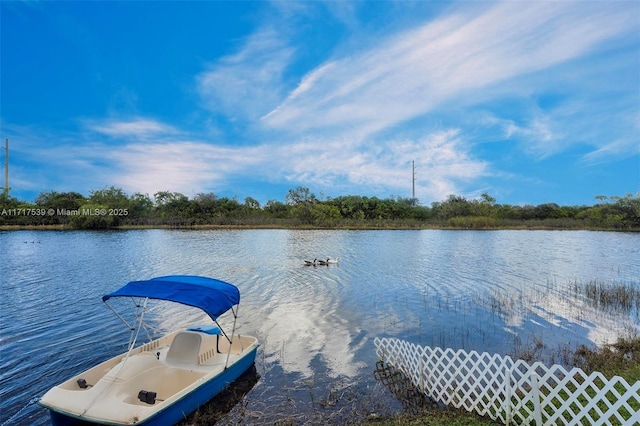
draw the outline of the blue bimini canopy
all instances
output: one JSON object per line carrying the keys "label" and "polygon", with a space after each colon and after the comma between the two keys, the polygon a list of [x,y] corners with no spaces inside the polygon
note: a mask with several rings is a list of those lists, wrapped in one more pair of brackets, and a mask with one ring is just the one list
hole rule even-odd
{"label": "blue bimini canopy", "polygon": [[232,284],[216,279],[199,276],[175,275],[154,278],[146,281],[134,281],[130,282],[118,290],[102,297],[104,302],[113,297],[146,297],[152,299],[165,300],[200,308],[214,320],[240,302],[240,294],[238,288]]}

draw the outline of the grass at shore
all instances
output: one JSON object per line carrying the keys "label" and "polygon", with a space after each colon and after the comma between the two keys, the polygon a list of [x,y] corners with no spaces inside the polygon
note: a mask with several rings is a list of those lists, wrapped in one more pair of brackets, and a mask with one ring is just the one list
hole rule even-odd
{"label": "grass at shore", "polygon": [[585,346],[581,346],[577,348],[574,354],[574,361],[575,365],[581,368],[587,373],[598,371],[608,378],[615,376],[623,377],[628,383],[634,383],[640,380],[640,336],[633,336],[619,338],[615,343],[603,345],[599,350],[591,350]]}
{"label": "grass at shore", "polygon": [[402,415],[395,416],[392,418],[377,420],[369,420],[364,423],[360,423],[360,425],[382,426],[492,426],[501,424],[490,419],[486,419],[463,410],[425,410],[425,412],[418,416]]}

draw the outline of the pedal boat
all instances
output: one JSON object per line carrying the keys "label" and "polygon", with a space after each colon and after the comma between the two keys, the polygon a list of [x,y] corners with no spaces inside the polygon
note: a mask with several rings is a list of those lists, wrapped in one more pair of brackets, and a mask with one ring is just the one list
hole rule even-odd
{"label": "pedal boat", "polygon": [[[236,286],[216,279],[197,276],[176,275],[130,282],[118,290],[102,297],[103,302],[131,329],[128,351],[104,362],[52,388],[37,402],[48,409],[53,425],[89,424],[118,425],[172,425],[182,420],[225,388],[253,365],[259,344],[255,337],[236,335],[235,331],[240,295]],[[155,340],[135,346],[149,299],[165,300],[199,308],[212,319],[213,323],[179,329]],[[128,297],[135,302],[134,328],[108,303],[111,298]],[[233,329],[230,335],[224,332],[218,321],[219,316],[228,311],[233,314]]]}

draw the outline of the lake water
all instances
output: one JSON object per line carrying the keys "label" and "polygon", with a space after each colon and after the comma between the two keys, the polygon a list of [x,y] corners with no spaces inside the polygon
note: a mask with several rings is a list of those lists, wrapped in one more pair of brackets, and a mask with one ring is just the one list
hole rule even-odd
{"label": "lake water", "polygon": [[[101,301],[101,296],[132,280],[172,274],[206,275],[228,281],[240,287],[239,333],[258,336],[261,344],[252,381],[242,402],[232,409],[220,423],[272,423],[285,417],[301,423],[339,422],[344,417],[401,409],[399,404],[374,377],[376,358],[372,339],[378,336],[396,336],[420,344],[509,354],[533,339],[541,339],[548,347],[609,342],[626,332],[640,329],[638,306],[626,311],[611,312],[596,308],[575,287],[591,281],[639,284],[640,278],[640,234],[578,231],[461,231],[415,230],[397,231],[229,230],[193,231],[169,230],[139,230],[102,232],[16,231],[0,233],[0,317],[0,424],[48,424],[48,413],[33,402],[52,386],[94,364],[124,351],[129,332]],[[153,309],[154,326],[158,333],[204,317],[191,308],[158,306]],[[304,259],[339,257],[338,265],[304,267]]]}

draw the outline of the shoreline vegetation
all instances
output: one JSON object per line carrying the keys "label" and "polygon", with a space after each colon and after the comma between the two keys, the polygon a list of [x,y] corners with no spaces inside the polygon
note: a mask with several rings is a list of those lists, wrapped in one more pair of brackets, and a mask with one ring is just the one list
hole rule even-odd
{"label": "shoreline vegetation", "polygon": [[122,189],[113,187],[92,191],[86,196],[76,192],[41,192],[32,203],[18,200],[6,193],[0,194],[0,230],[32,229],[37,230],[99,229],[314,229],[467,229],[486,230],[499,229],[640,231],[640,193],[621,196],[595,196],[596,204],[589,206],[561,206],[555,203],[522,206],[496,203],[496,199],[484,192],[478,199],[467,199],[461,196],[449,195],[446,200],[423,207],[416,199],[399,197],[382,199],[373,197],[351,195],[321,200],[303,186],[287,191],[284,202],[270,199],[264,206],[249,196],[243,202],[225,197],[219,198],[214,193],[198,194],[191,199],[180,193],[164,191],[156,192],[153,197],[138,193],[128,195]]}

